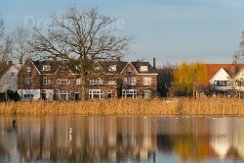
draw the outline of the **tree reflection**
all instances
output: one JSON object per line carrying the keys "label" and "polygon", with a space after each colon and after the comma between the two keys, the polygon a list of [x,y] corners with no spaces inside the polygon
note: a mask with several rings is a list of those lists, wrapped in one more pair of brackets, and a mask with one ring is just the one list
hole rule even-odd
{"label": "tree reflection", "polygon": [[[244,122],[241,120],[219,119],[216,121],[205,118],[180,118],[175,117],[167,118],[146,116],[100,117],[60,116],[62,117],[16,117],[17,126],[13,128],[12,123],[13,117],[0,118],[0,162],[17,159],[21,162],[31,162],[36,161],[55,162],[59,161],[70,162],[120,162],[126,160],[153,162],[157,162],[157,155],[178,155],[182,162],[187,162],[190,160],[196,160],[200,161],[212,159],[233,159],[240,160],[244,159],[244,132],[241,131],[241,126]],[[221,125],[222,120],[225,122],[221,129],[221,133],[216,131],[215,126]],[[220,148],[228,144],[227,148],[221,153]],[[230,131],[228,126],[232,126]]]}

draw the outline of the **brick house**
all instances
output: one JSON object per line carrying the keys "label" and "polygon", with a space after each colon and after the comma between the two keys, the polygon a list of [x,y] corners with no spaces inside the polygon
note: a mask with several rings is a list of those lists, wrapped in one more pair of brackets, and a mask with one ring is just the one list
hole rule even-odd
{"label": "brick house", "polygon": [[157,74],[155,70],[149,63],[150,62],[143,62],[137,61],[139,62],[128,62],[124,68],[121,72],[120,75],[122,79],[123,86],[122,93],[122,97],[129,97],[136,98],[137,96],[146,98],[150,98],[152,95],[156,95],[157,93]]}
{"label": "brick house", "polygon": [[[94,75],[88,82],[87,94],[89,99],[98,99],[118,97],[118,96],[135,98],[140,97],[149,98],[157,92],[157,74],[154,68],[147,62],[143,62],[139,61],[135,62],[113,61],[103,61],[105,62],[100,62],[96,68],[105,73],[98,75]],[[34,100],[39,99],[56,100],[79,99],[81,94],[81,80],[76,72],[76,68],[75,66],[64,61],[33,61],[29,58],[21,68],[18,75],[18,91],[23,99],[32,99]]]}
{"label": "brick house", "polygon": [[77,76],[65,62],[59,61],[33,61],[29,58],[21,68],[18,75],[18,92],[23,99],[34,99],[32,100],[43,99],[51,100],[58,99],[56,100],[65,99],[74,99],[80,97],[76,97],[76,92],[79,92],[79,87],[80,83]]}

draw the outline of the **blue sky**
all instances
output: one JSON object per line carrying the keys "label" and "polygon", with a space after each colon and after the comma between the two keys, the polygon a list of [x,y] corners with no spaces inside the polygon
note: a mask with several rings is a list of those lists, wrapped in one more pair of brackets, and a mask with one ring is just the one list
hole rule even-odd
{"label": "blue sky", "polygon": [[81,9],[89,7],[97,7],[100,13],[116,18],[124,23],[121,27],[117,29],[119,33],[128,34],[135,36],[135,40],[131,46],[133,50],[131,55],[127,56],[127,60],[135,60],[142,59],[151,61],[153,56],[157,58],[157,65],[168,63],[174,64],[186,60],[190,61],[197,60],[207,63],[231,63],[233,53],[238,50],[241,37],[241,33],[244,29],[244,0],[5,0],[1,0],[0,9],[0,15],[5,21],[7,32],[11,32],[18,26],[25,26],[26,17],[32,17],[39,22],[40,26],[44,26],[45,22],[54,11],[58,15],[62,15],[69,7],[76,6]]}

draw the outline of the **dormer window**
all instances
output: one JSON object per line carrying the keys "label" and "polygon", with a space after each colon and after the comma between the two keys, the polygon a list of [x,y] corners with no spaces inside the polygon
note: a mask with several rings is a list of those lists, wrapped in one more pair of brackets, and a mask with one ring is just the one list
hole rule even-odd
{"label": "dormer window", "polygon": [[110,71],[116,71],[117,67],[116,65],[110,65],[109,70]]}
{"label": "dormer window", "polygon": [[131,67],[127,67],[127,72],[130,73],[131,73],[132,69],[131,71]]}
{"label": "dormer window", "polygon": [[26,67],[26,71],[29,72],[31,72],[31,67]]}
{"label": "dormer window", "polygon": [[43,71],[50,71],[51,70],[51,66],[49,65],[43,65]]}
{"label": "dormer window", "polygon": [[148,72],[148,66],[140,66],[140,72]]}

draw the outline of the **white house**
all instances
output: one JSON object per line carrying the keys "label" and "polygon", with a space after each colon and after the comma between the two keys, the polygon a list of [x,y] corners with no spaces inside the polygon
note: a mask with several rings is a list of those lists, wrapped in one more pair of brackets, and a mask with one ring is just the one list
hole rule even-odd
{"label": "white house", "polygon": [[228,95],[230,91],[234,90],[233,89],[232,82],[232,78],[229,74],[224,68],[220,68],[216,74],[209,80],[209,83],[211,87],[211,90],[217,94],[218,95]]}
{"label": "white house", "polygon": [[238,96],[238,97],[243,98],[244,96],[244,68],[243,68],[235,75],[233,81],[234,79],[234,88]]}
{"label": "white house", "polygon": [[5,92],[7,90],[17,91],[17,86],[18,88],[17,82],[18,70],[12,63],[8,62],[9,63],[0,63],[1,64],[0,67],[0,92]]}

